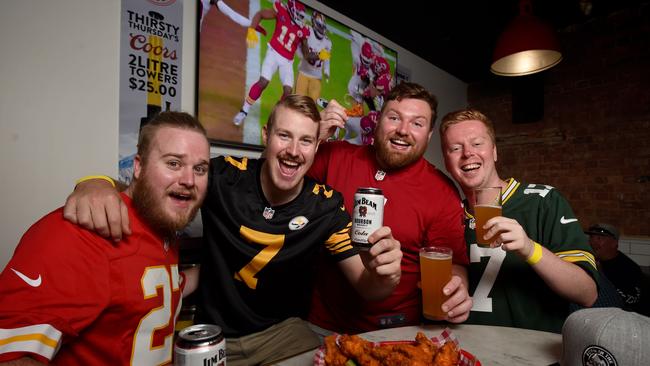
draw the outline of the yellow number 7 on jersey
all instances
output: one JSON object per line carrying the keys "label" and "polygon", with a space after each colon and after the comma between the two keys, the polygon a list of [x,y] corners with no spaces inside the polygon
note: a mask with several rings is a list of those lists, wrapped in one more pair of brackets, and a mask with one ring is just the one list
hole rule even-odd
{"label": "yellow number 7 on jersey", "polygon": [[244,282],[250,289],[256,289],[257,281],[256,275],[260,271],[267,265],[280,250],[284,244],[285,238],[285,234],[271,234],[254,230],[243,225],[240,229],[240,235],[249,242],[266,246],[266,248],[262,249],[251,261],[234,275],[235,278]]}

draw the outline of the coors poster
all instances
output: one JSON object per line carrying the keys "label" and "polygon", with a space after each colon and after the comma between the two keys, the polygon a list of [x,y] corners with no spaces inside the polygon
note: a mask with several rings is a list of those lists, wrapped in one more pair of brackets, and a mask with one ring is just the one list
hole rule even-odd
{"label": "coors poster", "polygon": [[128,184],[132,178],[133,164],[139,131],[154,115],[161,111],[170,110],[181,110],[181,70],[183,1],[179,0],[122,0],[121,18],[120,57],[119,163],[119,179]]}

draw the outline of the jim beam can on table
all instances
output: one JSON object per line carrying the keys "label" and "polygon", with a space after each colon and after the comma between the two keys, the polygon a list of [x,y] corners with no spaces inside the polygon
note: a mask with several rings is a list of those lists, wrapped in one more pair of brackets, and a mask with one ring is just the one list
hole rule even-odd
{"label": "jim beam can on table", "polygon": [[226,366],[226,349],[225,340],[220,327],[216,325],[206,324],[197,324],[185,328],[179,332],[174,349],[174,366]]}
{"label": "jim beam can on table", "polygon": [[358,188],[354,196],[354,207],[352,221],[351,239],[353,244],[362,250],[367,250],[373,245],[368,242],[368,236],[383,226],[383,220],[384,198],[382,190],[377,188]]}

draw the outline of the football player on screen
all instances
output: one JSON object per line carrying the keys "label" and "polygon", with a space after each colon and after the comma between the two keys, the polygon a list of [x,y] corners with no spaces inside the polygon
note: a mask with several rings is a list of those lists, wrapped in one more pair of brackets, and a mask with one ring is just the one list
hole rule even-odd
{"label": "football player on screen", "polygon": [[296,83],[295,92],[297,94],[306,95],[317,101],[321,94],[321,80],[324,79],[327,83],[330,73],[330,63],[332,43],[327,34],[326,17],[321,13],[314,10],[312,14],[312,30],[307,39],[308,52],[312,54],[317,54],[318,58],[311,58],[301,52],[298,55],[301,59],[299,66],[299,71]]}
{"label": "football player on screen", "polygon": [[384,99],[392,89],[394,86],[394,80],[390,73],[390,66],[387,60],[384,57],[378,56],[373,60],[372,69],[373,72],[371,81],[364,91],[362,96],[371,111],[378,111],[382,108]]}
{"label": "football player on screen", "polygon": [[252,85],[243,103],[241,110],[233,119],[233,123],[238,126],[242,124],[252,106],[259,98],[271,79],[274,73],[278,70],[283,89],[282,99],[292,92],[294,82],[293,67],[293,61],[296,51],[299,45],[303,53],[308,58],[316,58],[317,56],[309,52],[307,44],[307,39],[310,33],[309,27],[305,25],[305,5],[296,0],[288,0],[286,5],[276,0],[271,9],[262,9],[253,16],[247,35],[247,43],[250,48],[257,46],[259,39],[255,30],[262,19],[276,19],[275,28],[262,64],[261,75],[258,81]]}
{"label": "football player on screen", "polygon": [[379,45],[355,31],[350,30],[353,65],[353,72],[348,84],[348,91],[350,98],[351,107],[346,112],[349,117],[360,117],[364,115],[363,105],[364,99],[363,94],[373,79],[373,65],[377,56],[382,56],[383,51]]}

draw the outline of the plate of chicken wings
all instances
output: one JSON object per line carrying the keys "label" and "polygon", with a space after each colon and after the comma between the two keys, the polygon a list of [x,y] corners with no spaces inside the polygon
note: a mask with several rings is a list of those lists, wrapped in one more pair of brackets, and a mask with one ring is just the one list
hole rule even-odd
{"label": "plate of chicken wings", "polygon": [[460,348],[457,340],[447,328],[440,336],[429,339],[424,333],[418,332],[414,340],[375,342],[368,341],[357,335],[335,334],[325,338],[325,345],[317,350],[314,359],[314,366],[394,366],[398,365],[411,366],[481,366],[480,362],[470,353]]}

